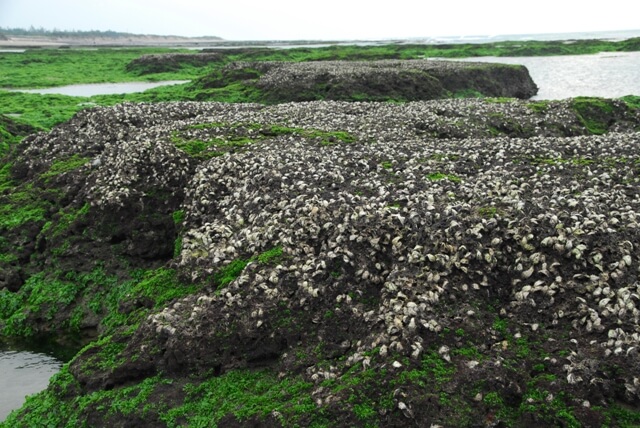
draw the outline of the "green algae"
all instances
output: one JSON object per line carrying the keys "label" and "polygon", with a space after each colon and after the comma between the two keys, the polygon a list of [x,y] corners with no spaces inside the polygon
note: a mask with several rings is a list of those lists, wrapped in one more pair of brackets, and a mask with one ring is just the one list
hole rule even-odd
{"label": "green algae", "polygon": [[[22,410],[13,412],[0,426],[13,427],[29,427],[40,426],[46,420],[48,426],[71,428],[85,425],[82,421],[87,412],[96,411],[102,413],[105,421],[115,416],[136,415],[148,420],[152,419],[168,427],[215,427],[223,417],[233,414],[239,421],[262,420],[276,412],[287,426],[299,426],[295,421],[304,418],[307,426],[326,426],[329,422],[315,404],[311,396],[313,385],[295,377],[280,379],[275,375],[266,371],[237,370],[204,379],[190,379],[181,381],[182,405],[169,407],[157,393],[165,385],[170,385],[178,381],[164,377],[160,374],[149,377],[133,385],[113,389],[90,392],[79,399],[71,402],[64,400],[64,394],[80,387],[67,366],[52,378],[49,389],[28,398]],[[112,354],[117,362],[118,347],[111,346],[107,352]],[[106,345],[109,339],[103,339],[99,345]]]}
{"label": "green algae", "polygon": [[427,175],[426,178],[431,181],[438,181],[445,180],[445,179],[457,184],[462,182],[461,178],[454,174],[438,172],[434,172]]}
{"label": "green algae", "polygon": [[[251,123],[243,124],[204,123],[187,126],[186,132],[174,131],[171,137],[171,141],[178,148],[196,160],[206,160],[242,149],[246,146],[280,136],[294,135],[317,142],[324,147],[342,143],[351,143],[357,140],[351,133],[340,131],[325,131],[314,129],[295,128],[277,125],[266,125]],[[188,136],[188,130],[225,130],[225,137],[212,136],[208,137],[194,138]]]}
{"label": "green algae", "polygon": [[602,135],[608,131],[610,124],[610,119],[614,109],[612,101],[600,98],[584,97],[577,97],[572,100],[571,106],[577,114],[578,118],[591,134],[598,135]]}
{"label": "green algae", "polygon": [[67,159],[59,160],[52,163],[48,171],[40,175],[42,178],[47,179],[54,177],[61,174],[75,170],[81,167],[86,165],[90,160],[89,158],[81,157],[77,155],[74,155]]}

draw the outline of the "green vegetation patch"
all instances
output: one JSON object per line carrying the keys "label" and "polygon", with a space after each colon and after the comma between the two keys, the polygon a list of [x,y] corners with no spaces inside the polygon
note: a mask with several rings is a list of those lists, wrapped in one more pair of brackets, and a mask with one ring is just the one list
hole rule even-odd
{"label": "green vegetation patch", "polygon": [[276,410],[280,415],[281,420],[293,424],[298,417],[322,418],[311,395],[313,384],[301,380],[295,377],[277,378],[276,374],[264,371],[235,370],[218,377],[212,377],[200,383],[188,383],[183,389],[185,395],[184,404],[164,412],[160,417],[169,427],[186,426],[211,426],[228,414],[232,414],[241,421],[256,417],[261,420]]}
{"label": "green vegetation patch", "polygon": [[54,126],[68,120],[77,112],[88,107],[85,103],[88,98],[75,97],[60,95],[44,95],[29,93],[7,92],[0,89],[0,114],[13,114],[20,115],[21,122],[27,123],[35,128],[39,130],[46,129],[50,129]]}
{"label": "green vegetation patch", "polygon": [[640,109],[640,96],[629,95],[621,98],[625,103],[626,103],[629,108],[636,109]]}
{"label": "green vegetation patch", "polygon": [[612,405],[606,410],[604,411],[605,417],[605,422],[602,426],[609,427],[619,426],[622,427],[636,427],[640,426],[640,411],[635,408],[631,408],[626,405],[616,403]]}
{"label": "green vegetation patch", "polygon": [[461,98],[485,98],[485,95],[477,90],[468,88],[466,89],[458,90],[452,94],[452,98],[460,99]]}
{"label": "green vegetation patch", "polygon": [[218,288],[222,288],[240,276],[245,267],[249,264],[250,260],[237,259],[233,261],[218,271],[214,276],[214,281]]}
{"label": "green vegetation patch", "polygon": [[175,225],[178,226],[182,225],[184,221],[185,215],[185,214],[184,210],[178,210],[174,212],[173,211],[172,217]]}
{"label": "green vegetation patch", "polygon": [[7,162],[8,163],[0,163],[0,193],[4,193],[9,191],[15,187],[11,177],[11,170],[12,164]]}
{"label": "green vegetation patch", "polygon": [[85,157],[81,157],[76,154],[67,159],[54,161],[51,165],[48,171],[41,175],[42,178],[47,179],[80,168],[88,163],[90,159]]}
{"label": "green vegetation patch", "polygon": [[[245,146],[279,136],[295,135],[318,142],[320,145],[327,146],[343,143],[351,143],[356,141],[355,137],[348,132],[340,131],[328,131],[288,127],[279,125],[265,125],[253,123],[244,124],[205,123],[188,126],[183,132],[175,131],[171,138],[176,147],[195,159],[204,160],[223,155],[226,153],[241,149]],[[205,133],[211,130],[211,135],[206,136],[200,135],[196,138],[190,136],[193,130]]]}
{"label": "green vegetation patch", "polygon": [[[18,292],[0,290],[0,330],[3,335],[10,337],[28,337],[41,332],[33,331],[34,319],[42,318],[60,323],[56,332],[61,336],[78,334],[85,316],[101,316],[100,326],[104,332],[113,332],[122,327],[132,330],[151,310],[161,308],[171,301],[194,293],[200,288],[196,285],[182,283],[174,270],[163,268],[152,270],[134,270],[130,279],[121,279],[114,275],[107,274],[104,269],[98,266],[90,272],[41,272],[28,278]],[[65,311],[62,319],[58,314]]]}
{"label": "green vegetation patch", "polygon": [[608,131],[614,110],[614,107],[611,100],[607,100],[599,98],[581,97],[572,99],[571,106],[576,113],[578,118],[591,134],[600,135]]}
{"label": "green vegetation patch", "polygon": [[178,235],[174,242],[174,251],[173,255],[175,259],[180,256],[182,250],[183,240],[182,236],[180,233],[185,218],[185,214],[184,210],[178,210],[172,213],[172,217],[175,225],[178,230]]}
{"label": "green vegetation patch", "polygon": [[0,309],[0,322],[2,322],[2,334],[9,336],[19,336],[28,337],[35,334],[28,321],[31,314],[37,314],[47,320],[53,321],[56,314],[73,303],[78,295],[83,289],[73,282],[58,278],[49,278],[43,273],[38,273],[27,280],[18,293],[11,293],[7,291],[2,291],[5,302]]}
{"label": "green vegetation patch", "polygon": [[[194,69],[186,69],[173,72],[155,74],[151,77],[143,78],[135,73],[127,71],[126,64],[146,54],[154,54],[180,52],[176,50],[160,48],[122,48],[118,49],[104,48],[96,49],[30,49],[19,55],[8,53],[0,53],[0,88],[41,88],[86,83],[98,83],[127,82],[145,80],[151,81],[168,80],[187,80],[189,75],[193,78]],[[181,52],[190,52],[183,49]]]}
{"label": "green vegetation patch", "polygon": [[275,264],[283,259],[283,254],[282,247],[278,246],[264,252],[256,256],[249,259],[236,259],[220,269],[213,277],[214,284],[220,289],[224,287],[240,276],[242,272],[249,263],[256,261],[262,264]]}
{"label": "green vegetation patch", "polygon": [[47,213],[51,203],[42,198],[42,192],[36,189],[30,184],[12,188],[12,183],[6,173],[10,168],[7,164],[0,171],[0,189],[12,189],[12,192],[5,196],[0,196],[0,230],[4,229],[8,230],[16,228],[30,222],[44,222]]}
{"label": "green vegetation patch", "polygon": [[431,181],[449,180],[450,181],[454,183],[461,183],[462,179],[456,175],[454,174],[438,172],[434,172],[427,175],[426,178]]}
{"label": "green vegetation patch", "polygon": [[499,212],[498,208],[492,206],[488,206],[486,207],[481,207],[478,209],[478,213],[481,217],[490,218],[495,217],[498,213]]}
{"label": "green vegetation patch", "polygon": [[176,147],[192,157],[203,160],[209,159],[215,157],[224,155],[224,152],[209,150],[211,146],[216,147],[216,141],[188,140],[184,140],[177,138],[173,138],[172,140]]}
{"label": "green vegetation patch", "polygon": [[[201,287],[195,284],[186,284],[179,279],[176,271],[172,269],[159,268],[152,270],[137,270],[132,273],[132,279],[125,281],[117,281],[107,289],[100,290],[104,304],[105,315],[101,324],[106,331],[114,331],[120,327],[126,327],[130,330],[136,328],[140,321],[148,314],[150,310],[162,308],[171,301],[194,293]],[[128,310],[121,310],[121,302],[140,302]]]}
{"label": "green vegetation patch", "polygon": [[103,414],[107,422],[111,416],[136,415],[148,420],[158,420],[170,427],[214,427],[224,416],[233,415],[240,421],[259,420],[277,412],[281,421],[289,426],[298,426],[302,417],[309,426],[326,426],[329,422],[317,407],[311,395],[314,385],[295,377],[279,378],[274,374],[264,371],[236,370],[202,381],[186,382],[182,389],[184,399],[181,405],[169,409],[159,392],[163,385],[171,385],[174,380],[157,375],[130,386],[91,392],[73,401],[64,400],[66,392],[81,387],[66,366],[52,378],[50,388],[28,398],[26,403],[20,411],[13,412],[1,426],[41,426],[43,421],[47,421],[48,426],[70,427],[83,426],[87,412],[97,411]]}
{"label": "green vegetation patch", "polygon": [[281,246],[278,246],[264,252],[257,256],[258,263],[272,265],[277,264],[277,263],[282,260],[283,256],[283,251]]}
{"label": "green vegetation patch", "polygon": [[548,391],[535,388],[531,388],[524,396],[518,412],[521,414],[526,413],[531,413],[539,416],[548,423],[553,425],[560,424],[567,427],[578,428],[582,426],[573,413],[574,411],[573,406],[567,404],[568,400],[563,392],[551,396]]}
{"label": "green vegetation patch", "polygon": [[445,360],[434,350],[423,355],[421,362],[421,367],[402,372],[399,379],[400,382],[407,382],[423,386],[435,381],[437,383],[441,384],[449,381],[456,371],[456,367],[451,363]]}
{"label": "green vegetation patch", "polygon": [[8,153],[11,146],[18,143],[24,137],[36,131],[36,129],[28,125],[24,124],[19,120],[12,119],[1,114],[0,115],[0,158]]}
{"label": "green vegetation patch", "polygon": [[535,102],[528,102],[526,105],[527,107],[536,113],[541,114],[545,113],[549,108],[550,106],[550,102],[548,101],[537,101]]}

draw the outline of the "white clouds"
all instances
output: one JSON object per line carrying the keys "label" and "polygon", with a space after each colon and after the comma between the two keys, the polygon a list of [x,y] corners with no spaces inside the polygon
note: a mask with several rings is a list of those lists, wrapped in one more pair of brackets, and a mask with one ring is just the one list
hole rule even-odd
{"label": "white clouds", "polygon": [[0,27],[37,27],[86,30],[91,29],[125,31],[136,33],[171,34],[192,36],[215,35],[230,39],[368,39],[436,36],[441,35],[484,35],[637,29],[635,5],[627,0],[609,0],[606,5],[577,1],[540,0],[526,3],[501,0],[468,0],[436,1],[400,0],[384,2],[333,0],[311,3],[288,0],[262,1],[253,0],[216,2],[201,0],[109,0],[0,0]]}

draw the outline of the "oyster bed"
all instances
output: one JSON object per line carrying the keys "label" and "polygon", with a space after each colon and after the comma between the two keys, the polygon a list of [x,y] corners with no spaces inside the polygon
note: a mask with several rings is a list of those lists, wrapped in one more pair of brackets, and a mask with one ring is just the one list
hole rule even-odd
{"label": "oyster bed", "polygon": [[[57,160],[80,156],[88,163],[56,177],[53,184],[66,187],[68,205],[89,203],[94,214],[88,227],[106,221],[116,213],[139,213],[151,206],[159,216],[181,210],[185,217],[175,236],[182,242],[177,253],[165,260],[188,283],[204,284],[201,290],[149,315],[127,341],[115,367],[106,369],[95,361],[95,352],[81,353],[70,365],[80,395],[128,385],[159,374],[175,379],[215,372],[216,376],[247,368],[265,368],[282,376],[301,376],[309,385],[316,408],[304,417],[285,408],[260,417],[265,424],[311,423],[319,412],[337,424],[348,425],[376,421],[383,426],[468,425],[476,421],[514,425],[567,423],[566,408],[575,423],[593,426],[603,424],[609,406],[640,404],[639,327],[640,215],[638,114],[617,103],[607,135],[591,135],[568,101],[548,103],[543,110],[528,102],[493,103],[474,100],[448,100],[402,104],[319,102],[283,104],[274,106],[191,103],[123,105],[84,112],[50,133],[28,138],[21,146],[13,172],[23,180],[35,180]],[[172,408],[183,398],[177,385],[173,393],[159,393],[153,399]],[[244,261],[235,277],[220,282],[218,274],[239,261]],[[196,154],[185,149],[185,142],[209,142]],[[365,400],[374,411],[365,417],[357,411]],[[87,246],[69,249],[79,257]],[[161,411],[149,415],[161,425]],[[108,239],[92,243],[109,247]],[[126,255],[140,256],[130,248]]]}

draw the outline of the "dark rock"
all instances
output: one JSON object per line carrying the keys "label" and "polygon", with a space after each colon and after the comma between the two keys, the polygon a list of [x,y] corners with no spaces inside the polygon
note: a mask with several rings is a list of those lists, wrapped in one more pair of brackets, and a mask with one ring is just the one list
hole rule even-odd
{"label": "dark rock", "polygon": [[210,63],[214,63],[220,61],[220,55],[216,53],[201,53],[191,54],[174,53],[170,54],[160,54],[144,55],[130,62],[126,67],[126,71],[141,75],[179,71],[184,65],[191,66],[202,67]]}
{"label": "dark rock", "polygon": [[0,269],[0,290],[5,288],[11,292],[17,292],[21,288],[24,283],[24,280],[20,272],[20,268],[9,266],[2,266]]}
{"label": "dark rock", "polygon": [[[29,125],[22,123],[4,115],[0,115],[0,130],[4,129],[12,137],[23,137],[29,135],[38,131],[37,129]],[[4,140],[5,136],[0,132],[0,143]]]}

